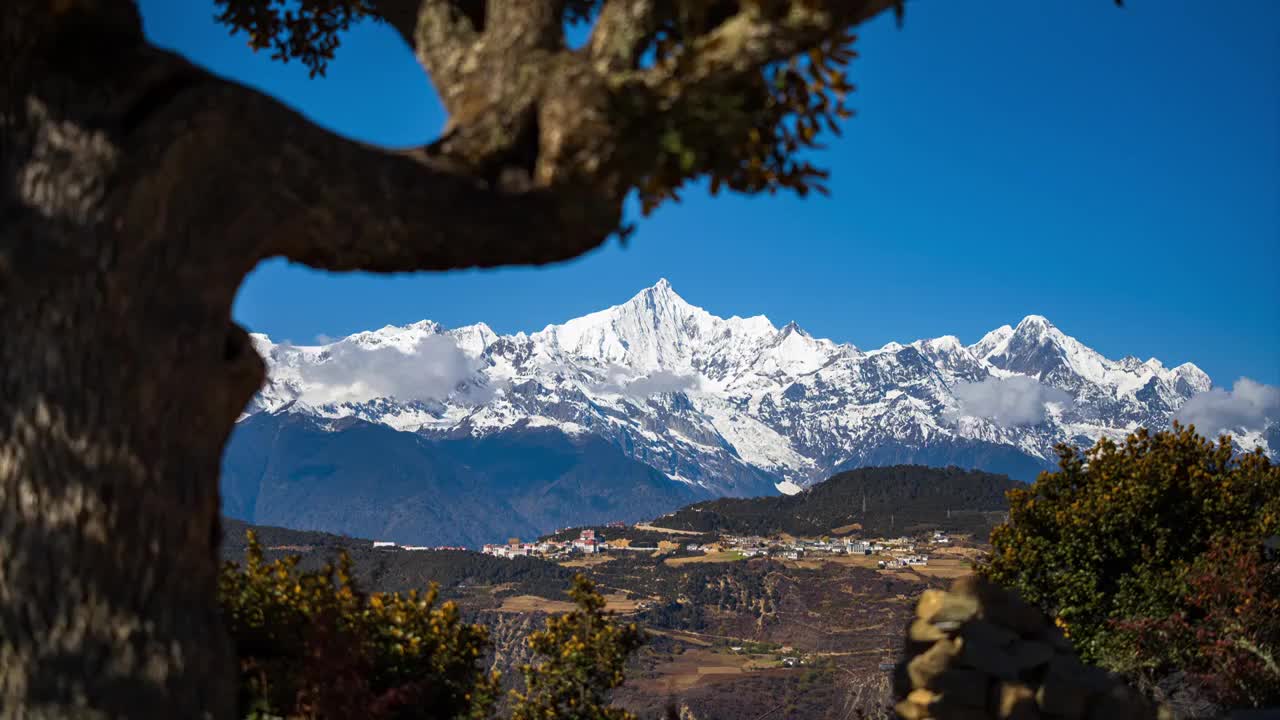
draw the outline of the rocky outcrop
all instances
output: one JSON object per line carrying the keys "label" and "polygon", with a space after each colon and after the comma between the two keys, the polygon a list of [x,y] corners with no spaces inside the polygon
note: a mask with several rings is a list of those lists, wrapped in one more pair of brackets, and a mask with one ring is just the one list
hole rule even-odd
{"label": "rocky outcrop", "polygon": [[1036,720],[1043,717],[1058,720],[1166,720],[1173,717],[1167,708],[1153,704],[1106,671],[1081,663],[1064,635],[1039,611],[1014,594],[971,575],[956,581],[950,591],[927,590],[922,594],[908,630],[903,658],[896,671],[897,716],[903,720]]}

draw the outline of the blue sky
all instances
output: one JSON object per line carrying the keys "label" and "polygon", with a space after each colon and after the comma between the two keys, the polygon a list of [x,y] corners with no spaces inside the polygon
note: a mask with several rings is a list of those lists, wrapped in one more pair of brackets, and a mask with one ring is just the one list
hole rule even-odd
{"label": "blue sky", "polygon": [[[794,319],[813,334],[868,347],[949,333],[971,343],[991,328],[1037,313],[1108,356],[1158,357],[1169,364],[1193,360],[1223,386],[1242,375],[1276,385],[1280,376],[1280,2],[1259,0],[1219,3],[1185,0],[1132,0],[1120,11],[1109,0],[995,1],[978,4],[915,0],[900,31],[888,17],[864,27],[853,72],[857,115],[815,160],[833,170],[832,197],[711,197],[695,192],[644,221],[625,248],[616,241],[584,258],[548,268],[403,275],[327,274],[275,261],[259,268],[245,283],[234,313],[249,329],[298,342],[428,318],[453,326],[483,320],[501,332],[534,329],[619,302],[664,276],[684,298],[717,314],[765,314],[778,325]],[[407,50],[387,28],[364,24],[347,37],[326,79],[309,80],[302,66],[274,63],[213,22],[212,0],[140,0],[150,38],[221,74],[263,89],[340,134],[399,147],[431,140],[445,122],[439,102]]]}

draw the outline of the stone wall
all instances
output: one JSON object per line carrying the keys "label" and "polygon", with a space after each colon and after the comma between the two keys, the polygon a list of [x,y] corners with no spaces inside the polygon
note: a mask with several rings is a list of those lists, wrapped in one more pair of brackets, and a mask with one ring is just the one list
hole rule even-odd
{"label": "stone wall", "polygon": [[1167,708],[1155,706],[1112,675],[1079,661],[1065,637],[1040,611],[1006,591],[973,576],[957,579],[950,591],[926,590],[919,600],[913,622],[908,626],[904,657],[896,671],[897,715],[904,720],[1035,720],[1042,717],[1063,720],[1167,720],[1173,716]]}

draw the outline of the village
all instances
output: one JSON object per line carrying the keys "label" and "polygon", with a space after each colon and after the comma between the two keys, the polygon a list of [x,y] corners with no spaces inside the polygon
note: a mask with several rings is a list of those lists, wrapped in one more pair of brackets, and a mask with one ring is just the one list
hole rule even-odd
{"label": "village", "polygon": [[[751,677],[762,684],[787,675],[802,686],[838,667],[882,678],[894,667],[893,658],[882,649],[895,639],[909,592],[969,573],[983,547],[970,534],[917,525],[914,532],[881,536],[854,526],[841,526],[824,535],[800,536],[783,532],[752,534],[671,529],[651,523],[612,523],[560,529],[536,539],[514,538],[458,553],[478,562],[476,550],[494,560],[467,572],[463,593],[467,601],[503,617],[534,612],[569,612],[574,606],[561,594],[562,576],[544,576],[543,561],[586,574],[602,589],[606,609],[644,625],[653,644],[644,678],[631,689],[633,693],[665,696],[680,688],[712,692],[722,684]],[[407,546],[379,540],[378,552],[462,550],[458,548]],[[842,619],[816,628],[811,619],[815,606]]]}
{"label": "village", "polygon": [[[662,540],[653,545],[637,545],[627,539],[606,539],[593,529],[583,529],[576,538],[560,541],[546,538],[535,542],[522,542],[516,537],[503,544],[485,544],[481,553],[501,558],[536,557],[556,561],[579,555],[643,552],[669,554],[715,555],[741,558],[768,557],[783,560],[811,559],[826,556],[870,556],[876,558],[877,567],[884,569],[927,566],[929,558],[923,548],[949,545],[951,540],[945,532],[937,531],[915,538],[799,538],[787,536],[774,537],[726,535],[708,543],[683,543],[672,540]],[[636,526],[646,529],[650,526]]]}
{"label": "village", "polygon": [[[483,554],[504,558],[527,557],[532,556],[552,560],[558,560],[574,554],[595,554],[613,549],[620,550],[625,548],[613,546],[597,537],[593,529],[582,530],[578,538],[566,541],[558,541],[547,539],[532,543],[522,543],[516,537],[503,544],[485,544],[482,549]],[[658,547],[650,547],[649,551],[657,551]],[[641,548],[626,548],[636,550]]]}
{"label": "village", "polygon": [[[950,538],[943,531],[934,531],[931,535],[915,538],[901,537],[885,539],[881,538],[796,538],[792,537],[768,538],[757,536],[726,536],[718,544],[745,557],[768,557],[791,560],[828,556],[852,555],[859,556],[875,556],[880,569],[915,566],[927,566],[929,558],[922,548],[950,544]],[[715,552],[724,550],[713,545],[706,549],[696,546],[687,547],[691,551]]]}

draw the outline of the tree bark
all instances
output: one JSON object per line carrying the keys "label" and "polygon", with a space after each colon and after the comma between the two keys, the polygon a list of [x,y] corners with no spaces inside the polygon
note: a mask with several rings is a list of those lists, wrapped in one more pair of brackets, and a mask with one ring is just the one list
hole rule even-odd
{"label": "tree bark", "polygon": [[[386,16],[441,86],[452,124],[440,142],[411,151],[388,151],[335,137],[266,96],[219,79],[147,44],[132,0],[6,0],[0,12],[0,718],[231,718],[237,701],[233,656],[217,611],[220,455],[236,419],[263,381],[264,365],[230,312],[240,281],[263,259],[281,256],[329,270],[409,271],[547,263],[572,258],[599,246],[619,225],[623,197],[646,172],[658,139],[643,113],[680,92],[681,73],[666,67],[634,71],[639,35],[628,34],[627,22],[650,23],[648,2],[610,0],[604,28],[584,54],[564,51],[552,0],[383,0]],[[732,40],[764,60],[807,43],[774,39],[765,20],[751,14],[723,42],[696,46],[689,63],[709,62],[723,72],[754,72],[724,56]],[[802,17],[796,23],[805,38],[821,36]],[[860,12],[874,12],[888,0],[863,0]],[[638,96],[620,112],[618,98]]]}
{"label": "tree bark", "polygon": [[0,92],[0,459],[0,718],[228,718],[234,715],[236,688],[231,650],[218,614],[216,596],[219,508],[217,479],[221,450],[235,419],[264,376],[245,332],[230,322],[231,301],[253,257],[232,251],[200,221],[226,209],[199,197],[212,189],[187,176],[186,124],[171,111],[178,98],[207,80],[200,73],[145,46],[130,3],[91,15],[55,3],[21,2],[4,10],[0,63],[7,70]]}
{"label": "tree bark", "polygon": [[0,54],[0,406],[0,718],[230,718],[235,714],[236,686],[233,656],[216,608],[220,455],[237,417],[260,385],[265,371],[245,332],[230,320],[238,284],[261,259],[281,255],[331,269],[406,270],[548,262],[573,257],[599,244],[617,225],[616,207],[599,214],[567,192],[509,192],[425,150],[389,151],[336,138],[260,93],[220,80],[144,43],[134,5],[122,0],[24,0],[4,10]]}

